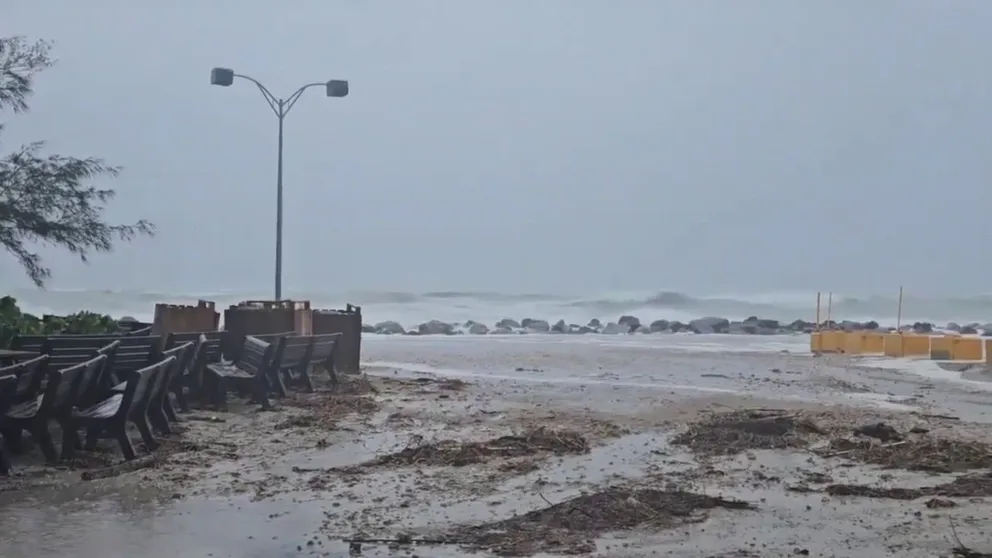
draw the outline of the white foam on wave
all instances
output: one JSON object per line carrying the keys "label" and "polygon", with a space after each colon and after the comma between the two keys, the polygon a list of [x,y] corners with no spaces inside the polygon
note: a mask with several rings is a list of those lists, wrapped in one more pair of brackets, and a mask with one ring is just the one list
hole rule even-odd
{"label": "white foam on wave", "polygon": [[506,335],[457,335],[443,336],[363,335],[363,341],[378,343],[518,343],[529,344],[567,343],[588,344],[607,347],[651,348],[694,353],[719,353],[736,352],[759,353],[779,353],[785,351],[793,353],[804,353],[809,351],[809,337],[805,335],[775,335],[769,336],[714,334],[701,335],[691,334],[630,334],[622,335],[585,334],[579,335],[545,334],[510,334]]}
{"label": "white foam on wave", "polygon": [[962,372],[942,368],[937,362],[929,360],[906,358],[865,357],[860,360],[864,365],[889,370],[902,371],[932,380],[957,383],[985,391],[992,391],[992,382],[973,380],[964,378]]}

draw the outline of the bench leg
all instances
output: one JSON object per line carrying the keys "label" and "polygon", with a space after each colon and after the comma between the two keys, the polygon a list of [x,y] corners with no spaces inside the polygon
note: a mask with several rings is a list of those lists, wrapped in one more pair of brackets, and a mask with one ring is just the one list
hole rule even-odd
{"label": "bench leg", "polygon": [[5,441],[6,439],[7,446],[14,455],[23,453],[23,444],[22,431],[20,427],[6,427],[0,430],[0,435]]}
{"label": "bench leg", "polygon": [[103,430],[101,427],[95,426],[91,426],[87,428],[86,442],[83,448],[87,451],[94,451],[101,437]]}
{"label": "bench leg", "polygon": [[66,419],[60,422],[62,433],[61,460],[71,459],[75,455],[75,451],[81,447],[81,443],[78,434],[76,424],[70,419]]}
{"label": "bench leg", "polygon": [[315,393],[315,388],[310,373],[311,365],[307,364],[300,367],[300,378],[306,392],[311,393]]}
{"label": "bench leg", "polygon": [[161,406],[166,418],[170,422],[180,422],[173,407],[168,392],[164,396]]}
{"label": "bench leg", "polygon": [[154,437],[149,419],[146,414],[142,413],[141,416],[135,417],[133,421],[137,428],[148,451],[153,451],[158,448],[160,444],[158,442]]}
{"label": "bench leg", "polygon": [[119,445],[125,460],[131,460],[136,459],[137,455],[128,435],[126,428],[126,423],[121,423],[114,426],[114,437]]}
{"label": "bench leg", "polygon": [[269,372],[270,380],[274,393],[280,397],[286,397],[287,393],[287,389],[279,370],[274,370]]}
{"label": "bench leg", "polygon": [[332,361],[324,363],[324,367],[328,374],[331,381],[332,388],[338,386],[339,382],[338,374],[337,372],[335,363]]}
{"label": "bench leg", "polygon": [[269,390],[268,383],[264,377],[260,375],[253,384],[255,387],[254,402],[261,404],[262,411],[269,411],[273,409],[273,407],[269,399],[268,394]]}
{"label": "bench leg", "polygon": [[30,429],[31,434],[39,446],[44,456],[47,463],[52,464],[58,463],[59,457],[55,447],[54,442],[48,427],[47,421],[38,421],[33,424]]}
{"label": "bench leg", "polygon": [[190,413],[189,403],[187,395],[187,391],[192,392],[192,388],[185,386],[186,382],[182,382],[176,387],[178,388],[174,391],[177,403],[180,413]]}
{"label": "bench leg", "polygon": [[214,403],[219,409],[223,411],[228,411],[227,400],[227,383],[225,378],[221,377],[214,377],[213,386]]}
{"label": "bench leg", "polygon": [[11,463],[8,457],[4,444],[5,441],[2,433],[0,433],[0,474],[5,476],[10,474],[11,468]]}
{"label": "bench leg", "polygon": [[[150,426],[154,426],[154,428],[164,435],[171,435],[172,433],[168,418],[163,410],[162,405],[151,403],[144,414],[144,422]],[[136,419],[135,423],[140,425],[140,421]]]}

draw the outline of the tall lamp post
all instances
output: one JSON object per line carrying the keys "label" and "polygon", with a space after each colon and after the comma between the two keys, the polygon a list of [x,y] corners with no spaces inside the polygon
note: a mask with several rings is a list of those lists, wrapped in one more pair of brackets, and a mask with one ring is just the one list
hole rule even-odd
{"label": "tall lamp post", "polygon": [[275,300],[282,300],[282,252],[283,206],[283,172],[284,120],[304,91],[312,87],[325,87],[326,97],[346,97],[349,92],[349,85],[347,80],[332,80],[307,84],[299,88],[287,98],[277,98],[263,85],[255,79],[246,75],[235,73],[232,69],[215,67],[211,70],[210,84],[225,87],[232,85],[235,77],[245,79],[255,84],[276,116],[278,121],[277,202],[276,237],[275,268]]}

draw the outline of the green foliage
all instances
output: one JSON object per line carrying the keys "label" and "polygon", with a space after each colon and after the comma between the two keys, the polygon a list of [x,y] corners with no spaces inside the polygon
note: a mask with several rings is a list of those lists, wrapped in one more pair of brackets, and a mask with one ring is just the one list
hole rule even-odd
{"label": "green foliage", "polygon": [[[0,159],[0,244],[15,256],[35,284],[40,287],[52,274],[31,246],[41,244],[59,246],[87,261],[90,252],[111,252],[115,241],[129,241],[140,235],[154,236],[155,226],[144,219],[127,225],[106,223],[103,216],[107,204],[117,193],[111,189],[99,189],[85,184],[95,178],[116,176],[120,169],[97,158],[78,158],[42,153],[44,142],[35,142],[23,146]],[[40,72],[55,64],[50,55],[51,44],[44,41],[29,42],[25,37],[0,37],[0,109],[9,108],[15,114],[27,111],[34,78]]]}
{"label": "green foliage", "polygon": [[44,315],[41,318],[21,311],[13,297],[5,296],[0,299],[0,346],[7,347],[16,335],[92,334],[93,335],[122,333],[118,322],[109,316],[83,311],[65,316]]}

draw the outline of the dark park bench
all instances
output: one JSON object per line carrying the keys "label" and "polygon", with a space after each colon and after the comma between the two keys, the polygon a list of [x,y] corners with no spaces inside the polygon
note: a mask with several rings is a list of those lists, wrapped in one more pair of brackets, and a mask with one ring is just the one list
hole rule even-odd
{"label": "dark park bench", "polygon": [[17,335],[11,340],[10,349],[27,351],[36,353],[40,353],[45,342],[51,338],[90,338],[94,337],[103,338],[119,338],[124,336],[124,334],[106,334],[102,335],[84,334],[56,334],[52,335]]}
{"label": "dark park bench", "polygon": [[23,361],[7,367],[0,368],[0,376],[12,375],[17,378],[17,382],[11,386],[4,388],[8,391],[0,390],[0,397],[6,396],[10,404],[18,404],[41,395],[44,384],[48,357],[47,355],[41,355],[32,359]]}
{"label": "dark park bench", "polygon": [[207,394],[204,393],[204,375],[207,365],[221,362],[222,341],[220,337],[209,338],[202,334],[195,344],[185,369],[174,381],[172,388],[181,412],[189,412],[189,399],[193,399],[199,402],[203,402]]}
{"label": "dark park bench", "polygon": [[14,378],[13,382],[6,380],[0,387],[0,445],[0,453],[7,446],[16,453],[22,452],[21,437],[20,432],[12,432],[10,428],[3,428],[2,419],[13,406],[29,401],[38,399],[43,393],[47,370],[46,365],[48,358],[45,354],[30,360],[23,361],[11,366],[0,368],[0,376]]}
{"label": "dark park bench", "polygon": [[274,362],[279,364],[274,366],[275,378],[273,388],[279,396],[285,397],[287,393],[286,386],[292,385],[298,377],[303,381],[305,385],[309,385],[309,375],[307,369],[309,365],[313,348],[314,337],[292,335],[279,338],[273,357]]}
{"label": "dark park bench", "polygon": [[[227,332],[223,331],[204,331],[202,332],[179,332],[169,333],[166,337],[164,348],[166,350],[170,349],[175,346],[188,342],[196,342],[201,335],[210,340],[217,340],[221,342],[225,339]],[[216,357],[216,361],[220,361],[221,356],[218,350]]]}
{"label": "dark park bench", "polygon": [[[229,361],[237,361],[240,356],[240,352],[244,346],[244,342],[247,335],[237,335],[232,332],[226,332],[227,334],[223,339],[222,345],[224,358]],[[251,336],[274,345],[277,340],[283,337],[296,335],[295,331],[287,331],[285,332],[258,334],[248,334]]]}
{"label": "dark park bench", "polygon": [[[158,381],[151,387],[148,409],[148,417],[152,425],[159,431],[165,434],[172,434],[170,422],[177,422],[177,418],[168,396],[169,386],[175,376],[180,373],[187,364],[189,359],[192,355],[193,343],[187,342],[162,352],[159,358],[164,359],[175,357],[174,364],[163,374],[158,377]],[[111,390],[116,393],[122,393],[126,392],[128,381],[117,383]]]}
{"label": "dark park bench", "polygon": [[50,356],[49,367],[60,368],[77,364],[92,357],[95,351],[116,341],[119,343],[113,356],[108,365],[108,374],[105,374],[105,388],[109,388],[118,383],[125,381],[130,373],[157,361],[160,353],[161,336],[143,336],[133,337],[111,336],[54,336],[47,338],[42,348],[42,353]]}
{"label": "dark park bench", "polygon": [[[14,375],[6,375],[0,374],[0,416],[5,414],[12,404],[12,395],[15,391],[16,386],[18,382],[18,377]],[[9,475],[11,468],[11,464],[6,452],[6,442],[2,431],[0,433],[0,475]]]}
{"label": "dark park bench", "polygon": [[170,388],[175,395],[181,412],[189,412],[189,397],[199,398],[202,385],[203,371],[206,364],[220,362],[222,358],[222,348],[227,332],[223,331],[206,331],[202,332],[187,332],[171,333],[167,336],[164,347],[166,350],[183,343],[194,342],[194,350],[187,363],[179,375],[175,377]]}
{"label": "dark park bench", "polygon": [[286,387],[280,375],[282,369],[278,362],[276,353],[284,338],[297,336],[295,332],[283,332],[278,333],[251,335],[251,337],[263,341],[272,345],[273,349],[273,357],[277,363],[275,366],[269,366],[266,372],[265,378],[268,392],[280,397],[285,397],[287,393]]}
{"label": "dark park bench", "polygon": [[[314,335],[314,341],[310,361],[310,369],[315,371],[321,367],[329,375],[332,385],[338,385],[338,380],[336,366],[336,360],[337,350],[342,336],[341,332],[332,334]],[[308,372],[306,380],[308,390],[313,392],[313,385]]]}
{"label": "dark park bench", "polygon": [[62,434],[61,458],[66,459],[80,444],[78,433],[73,429],[72,412],[77,409],[87,407],[102,399],[104,392],[102,379],[107,369],[107,356],[102,354],[97,354],[94,358],[78,365],[83,371],[72,386],[69,401],[54,419],[59,423]]}
{"label": "dark park bench", "polygon": [[[148,410],[155,386],[175,363],[175,357],[169,357],[151,365],[135,371],[129,376],[123,393],[116,393],[89,407],[72,412],[70,430],[75,431],[84,427],[87,431],[85,450],[91,451],[95,449],[102,433],[107,432],[117,441],[126,460],[134,460],[137,455],[127,433],[127,426],[129,422],[136,426],[146,447],[151,451],[158,447],[158,442],[153,436],[148,416]],[[68,444],[70,455],[74,448],[74,444]]]}
{"label": "dark park bench", "polygon": [[169,396],[176,381],[184,372],[194,351],[194,342],[187,342],[162,352],[162,358],[175,358],[174,363],[159,377],[159,382],[154,385],[150,396],[148,414],[154,426],[161,432],[167,435],[174,433],[169,422],[178,422],[177,417]]}
{"label": "dark park bench", "polygon": [[222,409],[227,409],[227,393],[231,388],[244,387],[252,394],[254,401],[261,404],[263,410],[271,410],[272,406],[269,399],[270,383],[269,379],[275,346],[254,336],[247,336],[239,353],[238,360],[231,363],[217,363],[207,364],[205,372],[205,380],[212,395],[213,403]]}
{"label": "dark park bench", "polygon": [[47,339],[47,337],[43,335],[16,335],[10,342],[10,350],[32,352],[38,354],[41,352],[42,346]]}
{"label": "dark park bench", "polygon": [[[312,378],[312,372],[319,368],[327,370],[331,377],[332,384],[337,384],[337,379],[334,364],[336,345],[342,334],[336,333],[331,334],[304,336],[288,336],[284,338],[274,354],[274,359],[278,364],[284,384],[291,386],[300,382],[305,390],[312,393],[315,389]],[[284,386],[282,395],[286,395]]]}
{"label": "dark park bench", "polygon": [[[25,431],[29,432],[49,463],[56,463],[59,459],[49,429],[50,422],[57,421],[64,424],[83,393],[91,388],[90,383],[99,379],[98,370],[102,369],[106,357],[100,355],[88,361],[62,369],[48,368],[45,388],[42,396],[33,398],[10,407],[0,418],[0,429],[16,451],[20,449],[21,434]],[[71,435],[71,428],[63,427],[64,436]]]}

